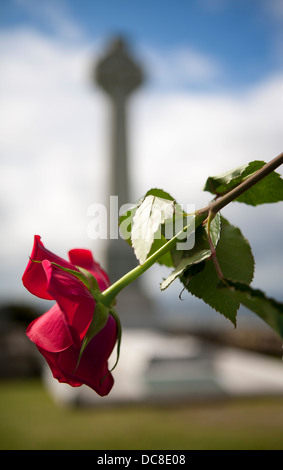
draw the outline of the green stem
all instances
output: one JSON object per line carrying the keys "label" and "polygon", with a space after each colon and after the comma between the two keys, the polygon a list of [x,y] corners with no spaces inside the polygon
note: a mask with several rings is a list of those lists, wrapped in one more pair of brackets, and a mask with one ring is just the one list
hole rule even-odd
{"label": "green stem", "polygon": [[193,232],[193,230],[202,223],[205,217],[202,215],[194,218],[194,224],[191,223],[186,226],[171,239],[158,250],[151,255],[143,264],[137,266],[122,277],[117,281],[110,286],[109,288],[102,292],[103,302],[105,306],[110,306],[119,293],[123,289],[140,276],[154,264],[160,258],[175,246],[177,242],[181,239],[183,234],[187,232],[191,227]]}

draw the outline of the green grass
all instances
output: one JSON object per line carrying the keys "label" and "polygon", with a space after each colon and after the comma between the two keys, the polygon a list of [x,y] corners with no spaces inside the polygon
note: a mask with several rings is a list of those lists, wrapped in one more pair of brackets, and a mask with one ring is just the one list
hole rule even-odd
{"label": "green grass", "polygon": [[138,405],[86,408],[68,408],[58,407],[52,400],[39,381],[31,380],[27,381],[18,381],[0,382],[0,450],[55,449],[76,449],[127,450],[137,449],[143,450],[232,449],[248,449],[252,450],[263,449],[283,449],[283,398],[239,400],[228,400],[211,403],[183,404],[168,406]]}

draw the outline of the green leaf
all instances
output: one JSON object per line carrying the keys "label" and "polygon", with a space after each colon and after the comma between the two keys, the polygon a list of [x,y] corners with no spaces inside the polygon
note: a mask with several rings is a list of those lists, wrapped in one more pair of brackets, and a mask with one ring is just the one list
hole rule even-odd
{"label": "green leaf", "polygon": [[183,272],[190,266],[201,262],[209,257],[211,253],[210,249],[203,249],[205,250],[201,250],[194,255],[190,256],[186,258],[182,258],[177,267],[161,284],[161,290],[164,290],[168,288],[172,283],[175,280],[182,275]]}
{"label": "green leaf", "polygon": [[237,283],[230,280],[224,280],[229,286],[228,288],[226,284],[221,284],[221,289],[229,296],[239,302],[259,316],[267,324],[283,339],[283,303],[280,303],[273,299],[268,297],[261,291],[241,283]]}
{"label": "green leaf", "polygon": [[[119,224],[120,232],[121,236],[125,239],[130,246],[132,246],[131,236],[133,221],[134,216],[137,210],[147,196],[154,196],[168,200],[175,203],[175,199],[167,192],[161,189],[157,188],[152,188],[147,192],[145,196],[141,198],[134,204],[132,208],[128,210],[123,214],[119,218]],[[175,206],[175,213],[176,211],[176,204]]]}
{"label": "green leaf", "polygon": [[[211,251],[207,236],[207,227],[199,226],[195,233],[195,243],[194,247],[190,250],[184,251],[175,251],[173,255],[173,259],[176,267],[174,271],[162,282],[161,286],[161,290],[164,290],[189,267],[194,264],[200,263],[205,260],[211,256]],[[221,214],[217,213],[211,224],[211,236],[214,246],[216,246],[218,242],[220,236],[221,224],[220,219],[220,215]]]}
{"label": "green leaf", "polygon": [[[221,234],[220,239],[216,248],[216,255],[224,276],[234,281],[248,284],[253,280],[254,266],[254,259],[248,242],[237,227],[230,225],[228,221],[221,216]],[[236,324],[236,315],[240,304],[238,300],[230,297],[222,290],[218,289],[219,278],[216,273],[212,260],[208,259],[205,263],[204,267],[200,272],[193,275],[191,266],[184,272],[181,279],[186,288],[190,293],[203,300],[217,311]]]}
{"label": "green leaf", "polygon": [[136,204],[133,208],[125,212],[125,213],[120,216],[119,221],[119,227],[120,233],[122,237],[130,246],[132,246],[131,237],[133,218],[135,214],[139,204]]}
{"label": "green leaf", "polygon": [[255,263],[251,248],[247,239],[243,235],[240,229],[232,225],[221,215],[221,221],[222,227],[220,239],[216,249],[217,258],[221,267],[224,276],[235,281],[242,282],[249,285],[253,280]]}
{"label": "green leaf", "polygon": [[283,200],[283,181],[280,175],[274,171],[268,175],[238,197],[235,201],[243,203],[254,206],[267,203],[275,203]]}
{"label": "green leaf", "polygon": [[167,192],[162,189],[158,188],[153,188],[148,191],[147,192],[145,196],[146,197],[150,195],[160,198],[175,202],[176,202],[174,198]]}
{"label": "green leaf", "polygon": [[221,174],[217,176],[208,177],[203,190],[210,192],[215,195],[221,195],[225,193],[229,190],[236,186],[243,181],[244,177],[243,174],[245,170],[247,170],[250,164],[246,165],[243,165]]}
{"label": "green leaf", "polygon": [[154,240],[155,236],[159,229],[160,225],[164,223],[165,220],[173,217],[174,213],[174,201],[168,199],[164,199],[151,194],[146,196],[136,211],[133,218],[131,236],[131,241],[137,258],[142,265],[145,262]]}
{"label": "green leaf", "polygon": [[[133,207],[120,216],[119,221],[120,234],[132,248],[138,244],[138,248],[144,248],[144,256],[149,257],[164,245],[169,240],[174,237],[179,230],[187,225],[188,221],[192,216],[185,213],[182,208],[168,192],[158,188],[153,188],[148,191],[145,196],[138,201]],[[138,210],[137,217],[141,216],[140,212],[144,207],[144,201],[148,196],[152,200],[156,197],[158,206],[162,200],[162,205],[165,204],[170,213],[170,216],[164,220],[160,219],[161,223],[155,225],[159,225],[152,239],[152,231],[151,234],[151,240],[147,240],[148,245],[142,246],[143,242],[133,244],[132,235],[133,226],[136,221],[135,215]],[[169,267],[175,267],[170,252],[167,253],[156,261],[160,264]],[[145,227],[140,227],[143,231]],[[138,229],[136,225],[134,230]]]}
{"label": "green leaf", "polygon": [[[249,189],[240,196],[233,201],[235,201],[254,206],[261,204],[278,202],[283,200],[283,181],[279,173],[272,172]],[[203,189],[210,192],[215,195],[220,196],[225,194],[237,186],[243,181],[265,165],[265,161],[253,161],[246,165],[243,165],[230,171],[224,173],[218,176],[209,177]]]}
{"label": "green leaf", "polygon": [[207,259],[201,267],[202,268],[200,272],[193,271],[194,266],[190,267],[183,275],[181,279],[186,289],[192,294],[205,302],[218,312],[222,314],[227,318],[236,326],[236,316],[240,304],[237,300],[226,295],[226,293],[217,288],[219,281],[212,261]]}

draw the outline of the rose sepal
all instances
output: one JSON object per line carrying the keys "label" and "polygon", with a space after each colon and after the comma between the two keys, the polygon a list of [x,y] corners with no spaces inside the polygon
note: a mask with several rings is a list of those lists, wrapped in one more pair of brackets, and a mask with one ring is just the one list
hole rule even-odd
{"label": "rose sepal", "polygon": [[75,370],[78,368],[82,355],[86,347],[91,340],[96,335],[104,328],[107,322],[109,315],[109,308],[104,306],[102,303],[96,303],[92,320],[90,324],[86,334],[83,339],[81,346],[79,355],[77,363]]}
{"label": "rose sepal", "polygon": [[75,370],[76,370],[79,365],[82,355],[85,349],[88,344],[105,326],[108,320],[110,314],[114,319],[116,323],[117,331],[117,357],[114,365],[109,373],[113,371],[117,365],[119,360],[120,354],[120,350],[122,331],[120,319],[114,308],[105,306],[102,302],[97,302],[95,308],[92,320],[90,324],[86,334],[83,340],[80,351],[77,364]]}
{"label": "rose sepal", "polygon": [[[95,279],[93,275],[83,268],[79,267],[76,268],[79,270],[75,270],[68,268],[64,267],[55,262],[51,262],[51,265],[55,266],[60,269],[73,275],[83,283],[92,294],[95,290],[101,292],[99,288],[97,280]],[[31,258],[30,259],[32,262],[42,264],[42,260],[35,260]]]}

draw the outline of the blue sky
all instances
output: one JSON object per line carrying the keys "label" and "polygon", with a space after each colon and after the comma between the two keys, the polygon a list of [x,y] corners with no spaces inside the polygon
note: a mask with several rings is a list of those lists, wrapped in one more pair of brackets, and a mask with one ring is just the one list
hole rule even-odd
{"label": "blue sky", "polygon": [[[66,40],[75,39],[75,29],[78,34],[76,40],[89,42],[108,37],[114,33],[126,34],[134,43],[137,48],[147,45],[157,48],[165,53],[177,47],[182,48],[188,47],[213,58],[222,66],[221,86],[232,87],[243,86],[261,79],[273,70],[282,70],[283,63],[279,48],[279,44],[282,37],[281,29],[283,20],[282,3],[278,0],[201,0],[197,1],[177,0],[134,1],[128,0],[84,0],[79,2],[75,0],[50,1],[20,0],[1,0],[0,11],[0,27],[4,29],[9,28],[30,27],[51,36],[62,35]],[[56,16],[65,22],[65,28],[59,27],[60,21],[56,21]],[[69,31],[66,27],[69,23]]]}
{"label": "blue sky", "polygon": [[86,8],[78,8],[78,2],[71,2],[70,6],[81,23],[86,26],[86,32],[89,37],[96,33],[100,35],[108,34],[112,30],[125,31],[138,43],[146,42],[165,50],[179,46],[190,46],[208,55],[212,55],[225,65],[231,83],[238,81],[242,83],[255,79],[266,73],[268,67],[278,67],[280,60],[273,55],[273,40],[276,34],[276,26],[274,31],[274,17],[268,18],[263,4],[259,1],[242,1],[212,2],[155,0],[139,2],[123,1],[119,2],[86,2]]}
{"label": "blue sky", "polygon": [[[0,297],[5,300],[9,296],[30,299],[21,287],[21,276],[31,249],[34,234],[39,234],[48,248],[64,257],[69,249],[79,246],[91,248],[99,260],[103,260],[103,242],[89,238],[88,227],[90,220],[88,210],[93,202],[106,202],[109,174],[109,126],[107,102],[103,93],[90,81],[89,72],[106,47],[110,37],[119,33],[128,37],[133,52],[146,71],[147,81],[132,100],[129,119],[129,163],[133,203],[151,187],[160,187],[169,192],[181,203],[195,203],[198,207],[208,203],[210,196],[201,191],[206,178],[253,160],[270,160],[282,151],[283,107],[283,0],[145,0],[141,1],[125,0],[0,0],[0,7],[0,159],[1,170],[0,177],[0,258]],[[254,285],[282,300],[282,264],[280,260],[283,219],[282,204],[252,209],[236,203],[223,214],[242,230],[251,243],[257,263]],[[157,267],[146,288],[158,295],[162,275]]]}

